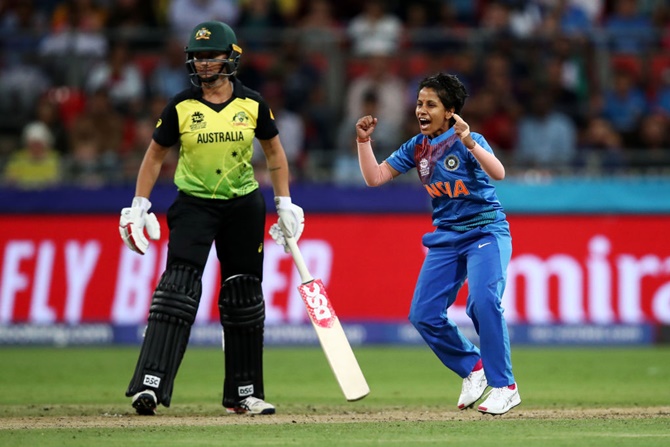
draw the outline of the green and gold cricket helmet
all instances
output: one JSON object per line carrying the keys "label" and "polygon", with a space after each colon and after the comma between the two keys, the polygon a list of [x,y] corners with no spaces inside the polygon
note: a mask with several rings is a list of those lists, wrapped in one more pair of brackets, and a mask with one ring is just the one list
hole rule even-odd
{"label": "green and gold cricket helmet", "polygon": [[[188,43],[184,50],[187,54],[187,59],[186,63],[192,82],[196,85],[200,85],[200,82],[212,82],[219,76],[230,76],[236,73],[242,52],[242,50],[237,44],[237,39],[235,34],[231,27],[223,22],[215,21],[208,21],[199,24],[193,29],[189,37]],[[221,70],[217,75],[207,79],[202,79],[198,77],[194,64],[195,60],[195,53],[199,52],[211,52],[224,53],[226,57]],[[199,58],[198,61],[206,61]]]}

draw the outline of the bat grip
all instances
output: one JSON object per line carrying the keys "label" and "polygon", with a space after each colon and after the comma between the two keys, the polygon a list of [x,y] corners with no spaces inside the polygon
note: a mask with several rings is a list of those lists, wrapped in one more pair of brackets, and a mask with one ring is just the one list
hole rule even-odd
{"label": "bat grip", "polygon": [[[297,244],[294,237],[285,237],[286,244],[293,258],[296,267],[300,275],[303,284],[311,282],[314,279],[307,268],[306,264]],[[287,232],[284,229],[284,225],[280,223],[285,236]]]}

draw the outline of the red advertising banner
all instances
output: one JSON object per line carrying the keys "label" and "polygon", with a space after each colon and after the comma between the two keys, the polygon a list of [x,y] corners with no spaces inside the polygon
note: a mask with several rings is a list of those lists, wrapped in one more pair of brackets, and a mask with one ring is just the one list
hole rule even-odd
{"label": "red advertising banner", "polygon": [[[507,322],[536,324],[555,323],[670,323],[670,239],[666,234],[670,224],[670,216],[511,216],[514,251],[508,272],[508,284],[503,301]],[[0,216],[0,324],[23,323],[87,323],[140,324],[145,322],[153,290],[164,268],[167,238],[152,244],[148,252],[141,256],[127,249],[119,238],[117,216]],[[425,254],[420,237],[433,229],[428,215],[311,215],[307,216],[305,232],[299,244],[310,271],[324,282],[336,312],[345,321],[405,321],[415,282]],[[306,322],[307,316],[297,288],[300,278],[289,256],[268,237],[265,246],[264,291],[268,324]],[[218,322],[217,301],[220,281],[214,249],[203,278],[203,291],[197,323]],[[457,322],[466,320],[464,305],[467,294],[467,285],[448,315]],[[276,220],[275,216],[269,216],[268,226]],[[161,215],[162,229],[168,228]]]}

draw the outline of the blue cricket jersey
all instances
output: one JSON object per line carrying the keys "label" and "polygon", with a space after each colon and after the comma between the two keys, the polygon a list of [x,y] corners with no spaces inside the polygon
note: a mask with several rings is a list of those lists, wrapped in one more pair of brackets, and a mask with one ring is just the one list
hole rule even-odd
{"label": "blue cricket jersey", "polygon": [[[479,163],[456,135],[453,128],[433,139],[421,134],[414,136],[387,158],[386,162],[400,173],[405,173],[415,167],[421,181],[432,200],[433,217],[433,225],[440,228],[458,231],[465,231],[497,221],[505,220],[505,215],[489,177],[481,167]],[[493,153],[490,146],[482,135],[472,131],[471,136],[486,151]]]}

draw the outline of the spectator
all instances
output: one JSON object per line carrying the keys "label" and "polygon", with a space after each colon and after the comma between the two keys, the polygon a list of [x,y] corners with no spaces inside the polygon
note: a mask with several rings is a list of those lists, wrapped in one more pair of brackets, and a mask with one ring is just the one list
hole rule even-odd
{"label": "spectator", "polygon": [[140,69],[133,61],[128,43],[124,41],[114,42],[106,61],[96,64],[89,73],[86,84],[86,89],[89,94],[104,88],[108,93],[114,107],[123,112],[129,112],[137,110],[140,106],[141,101],[144,97],[144,82]]}
{"label": "spectator", "polygon": [[[349,118],[340,124],[338,135],[337,153],[334,163],[333,178],[335,182],[342,184],[360,184],[362,178],[359,165],[356,138],[356,128],[357,118]],[[389,138],[397,133],[397,129],[393,129],[386,123],[380,120],[376,127],[375,140],[375,154],[378,159],[383,160],[397,149],[397,140]],[[363,117],[369,115],[375,117],[380,115],[380,102],[378,93],[372,88],[364,92],[361,112]],[[416,117],[413,125],[416,129]],[[415,105],[416,103],[416,92],[415,94]]]}
{"label": "spectator", "polygon": [[34,62],[32,53],[26,53],[22,55],[21,61],[6,65],[0,69],[0,111],[7,121],[13,121],[17,120],[25,122],[35,109],[37,101],[51,86],[51,81],[45,72]]}
{"label": "spectator", "polygon": [[644,92],[637,84],[634,74],[625,69],[619,69],[614,72],[611,87],[604,92],[604,101],[600,115],[612,123],[615,130],[622,135],[625,147],[635,147],[636,143],[636,131],[644,115],[649,112],[649,105]]}
{"label": "spectator", "polygon": [[293,112],[301,113],[307,104],[306,99],[321,81],[321,73],[317,67],[313,64],[308,56],[302,51],[302,47],[297,40],[293,38],[289,38],[283,42],[273,65],[268,70],[274,78],[281,80],[285,103],[285,108]]}
{"label": "spectator", "polygon": [[[438,73],[448,66],[453,68],[452,57],[458,57],[450,53],[445,54],[441,51],[424,53],[420,59],[417,57],[414,61],[415,67],[412,62],[402,64],[404,78],[408,80],[406,83],[406,110],[414,110],[416,106],[417,92],[416,88],[422,80],[428,76]],[[460,74],[455,70],[450,70],[452,74],[457,75],[461,81]],[[413,123],[415,131],[416,123]],[[356,126],[354,122],[352,127]]]}
{"label": "spectator", "polygon": [[167,19],[173,33],[178,38],[184,40],[188,40],[192,28],[204,20],[218,20],[233,26],[237,23],[240,12],[238,0],[172,0],[168,5]]}
{"label": "spectator", "polygon": [[604,29],[608,34],[609,48],[616,53],[639,54],[649,50],[654,40],[654,28],[650,17],[638,12],[638,7],[637,0],[616,0],[614,12],[604,20]]}
{"label": "spectator", "polygon": [[307,12],[303,18],[298,22],[298,41],[302,47],[303,51],[310,53],[319,53],[327,55],[331,55],[334,51],[338,49],[342,35],[342,26],[336,19],[333,14],[331,2],[328,0],[313,0],[308,3]]}
{"label": "spectator", "polygon": [[420,2],[408,2],[404,10],[404,45],[412,52],[417,52],[429,51],[433,49],[435,37],[431,28],[431,22],[427,4]]}
{"label": "spectator", "polygon": [[[431,24],[424,48],[433,52],[454,52],[471,51],[468,40],[471,28],[468,27],[469,20],[459,12],[459,6],[451,2],[442,1],[435,13],[435,23]],[[429,5],[429,15],[433,13]],[[427,42],[430,38],[430,44]]]}
{"label": "spectator", "polygon": [[511,13],[510,8],[503,0],[493,0],[483,10],[479,25],[483,33],[493,39],[497,36],[502,35],[508,35],[512,34],[511,18],[510,17]]}
{"label": "spectator", "polygon": [[670,162],[670,137],[667,130],[670,123],[667,115],[656,113],[645,116],[641,122],[639,130],[637,152],[635,156],[638,160],[638,165],[653,165],[661,163],[666,164]]}
{"label": "spectator", "polygon": [[108,48],[107,40],[102,33],[102,26],[104,22],[104,15],[96,9],[79,9],[78,0],[70,0],[58,6],[54,13],[52,30],[40,43],[38,53],[42,60],[45,68],[56,85],[83,86],[86,75],[91,67],[106,56]]}
{"label": "spectator", "polygon": [[240,35],[246,43],[245,48],[256,50],[265,50],[271,47],[275,43],[281,40],[275,33],[285,26],[284,18],[281,14],[276,4],[271,0],[248,0],[243,3],[239,21]]}
{"label": "spectator", "polygon": [[329,163],[328,154],[332,152],[335,147],[335,141],[337,132],[333,123],[337,122],[337,113],[334,107],[332,107],[328,101],[326,89],[321,83],[310,92],[310,96],[307,105],[302,114],[306,129],[305,128],[306,135],[305,148],[307,152],[310,163],[318,160],[312,160],[312,155],[315,158],[321,156],[320,161],[327,166]]}
{"label": "spectator", "polygon": [[107,12],[99,3],[94,0],[65,0],[55,7],[51,19],[51,25],[55,31],[62,31],[74,27],[81,30],[90,31],[98,31],[104,28],[107,17]]}
{"label": "spectator", "polygon": [[[551,58],[556,60],[560,67],[553,67],[552,70],[560,69],[560,73],[553,73],[551,77],[560,76],[560,84],[566,89],[574,93],[580,102],[586,101],[588,97],[588,93],[592,79],[591,75],[594,65],[589,54],[590,48],[586,43],[581,40],[558,35],[560,36],[552,36],[549,41],[550,49],[549,53]],[[544,67],[544,63],[537,64],[540,68]]]}
{"label": "spectator", "polygon": [[518,37],[525,38],[529,38],[535,35],[542,27],[543,15],[541,6],[539,0],[526,0],[524,1],[507,1],[509,17],[509,26],[513,34]]}
{"label": "spectator", "polygon": [[[160,96],[154,96],[149,99],[149,103],[143,114],[133,119],[133,123],[127,144],[119,153],[122,181],[129,183],[134,183],[144,155],[146,150],[147,142],[151,140],[158,120],[162,111],[170,98]],[[172,183],[176,167],[178,160],[179,148],[175,146],[174,150],[170,150],[166,155],[157,181],[160,183]]]}
{"label": "spectator", "polygon": [[525,78],[524,67],[518,65],[515,69],[512,58],[501,52],[494,52],[489,54],[484,58],[480,76],[477,80],[479,89],[475,89],[470,102],[476,104],[468,108],[468,118],[471,122],[471,127],[476,131],[487,135],[487,140],[494,149],[501,151],[500,156],[511,153],[515,145],[516,135],[516,122],[522,110],[518,100],[519,94],[519,85]]}
{"label": "spectator", "polygon": [[439,8],[443,11],[445,6],[448,6],[452,11],[455,21],[468,27],[476,26],[477,22],[478,10],[483,8],[482,1],[464,0],[441,0]]}
{"label": "spectator", "polygon": [[530,75],[528,72],[528,65],[531,60],[517,60],[514,54],[510,54],[502,51],[495,51],[484,56],[481,69],[483,73],[479,81],[480,87],[484,87],[491,90],[496,96],[498,101],[513,114],[517,114],[517,110],[520,106],[517,98],[521,97],[520,93],[524,90],[523,85],[528,82]]}
{"label": "spectator", "polygon": [[43,95],[38,101],[35,108],[35,116],[36,122],[44,123],[49,129],[53,137],[53,148],[57,150],[60,154],[65,154],[68,150],[68,142],[67,131],[60,115],[58,106],[49,95]]}
{"label": "spectator", "polygon": [[351,41],[353,55],[359,57],[366,57],[371,55],[384,54],[390,55],[398,53],[403,33],[403,24],[396,15],[387,12],[385,3],[380,0],[370,0],[363,3],[363,10],[350,20],[347,33]]}
{"label": "spectator", "polygon": [[566,83],[564,76],[564,70],[565,66],[562,60],[556,57],[550,57],[543,65],[544,79],[542,79],[545,86],[544,93],[552,97],[554,101],[554,106],[557,111],[570,117],[576,126],[583,123],[584,111],[579,99],[576,93],[565,84],[570,85],[570,82]]}
{"label": "spectator", "polygon": [[482,88],[469,99],[469,104],[468,111],[463,118],[467,117],[473,130],[487,135],[487,140],[493,149],[502,157],[510,154],[513,150],[515,145],[517,124],[516,123],[517,118],[497,95],[494,91],[488,88]]}
{"label": "spectator", "polygon": [[45,14],[36,8],[34,0],[23,0],[14,2],[6,2],[6,9],[3,14],[3,8],[0,6],[0,34],[5,61],[9,65],[24,62],[24,55],[29,55],[34,54],[36,49],[43,34],[47,29],[47,22]]}
{"label": "spectator", "polygon": [[186,69],[183,42],[177,38],[171,37],[166,40],[164,46],[160,60],[152,73],[149,88],[152,96],[160,96],[164,98],[171,98],[178,93],[187,88],[191,85],[189,80],[183,75]]}
{"label": "spectator", "polygon": [[363,100],[366,93],[372,89],[376,90],[379,101],[379,120],[386,123],[392,134],[387,135],[390,140],[395,142],[396,148],[400,141],[400,135],[405,115],[406,106],[404,93],[406,88],[402,79],[393,73],[391,57],[381,54],[370,54],[366,61],[367,72],[361,76],[354,79],[350,82],[346,94],[346,119],[351,120],[362,116]]}
{"label": "spectator", "polygon": [[300,0],[271,0],[276,6],[278,14],[282,17],[282,20],[285,26],[293,28],[296,27],[302,1]]}
{"label": "spectator", "polygon": [[146,30],[157,26],[157,21],[154,9],[154,2],[143,0],[116,0],[111,3],[111,7],[106,22],[106,27],[112,30],[122,38],[127,40],[140,42]]}
{"label": "spectator", "polygon": [[68,183],[87,189],[98,188],[102,187],[110,183],[119,181],[121,177],[121,167],[116,153],[109,151],[101,153],[95,139],[83,139],[76,142],[65,160],[65,169]]}
{"label": "spectator", "polygon": [[558,18],[559,28],[561,32],[564,36],[575,37],[585,37],[591,35],[593,29],[594,23],[589,16],[583,4],[584,2],[576,2],[572,0],[556,0],[552,12]]}
{"label": "spectator", "polygon": [[621,137],[607,120],[599,117],[593,117],[587,122],[583,137],[579,143],[577,165],[585,167],[591,171],[603,172],[611,174],[624,167],[625,163],[623,146]]}
{"label": "spectator", "polygon": [[[280,135],[289,166],[294,168],[293,174],[297,174],[298,178],[302,177],[302,171],[304,164],[305,125],[300,115],[286,108],[284,99],[285,95],[281,82],[274,80],[266,83],[262,90],[262,94],[274,116],[275,122]],[[266,161],[263,150],[257,139],[254,139],[254,156],[252,161],[255,167],[258,179],[260,183],[270,184],[269,172],[265,169],[260,169],[260,167],[265,167]],[[267,175],[267,178],[263,179],[263,174]]]}
{"label": "spectator", "polygon": [[470,49],[465,49],[450,55],[449,62],[451,68],[450,72],[459,78],[469,92],[475,92],[480,87],[481,75],[478,71],[478,63],[477,56]]}
{"label": "spectator", "polygon": [[73,24],[72,20],[73,14],[76,18],[75,24],[78,29],[89,31],[100,30],[104,28],[107,17],[107,11],[95,0],[66,0],[55,7],[51,16],[51,25],[55,31],[64,30],[70,28]]}
{"label": "spectator", "polygon": [[573,163],[577,152],[577,136],[576,127],[569,117],[555,109],[553,105],[553,98],[544,92],[540,85],[531,100],[530,110],[519,119],[517,145],[514,155],[516,162],[525,167],[547,169],[566,167]]}
{"label": "spectator", "polygon": [[43,189],[61,183],[61,158],[58,152],[52,148],[53,138],[47,126],[40,122],[33,122],[25,126],[23,133],[24,147],[18,150],[10,155],[5,169],[3,183],[7,185],[22,189]]}
{"label": "spectator", "polygon": [[94,140],[101,153],[112,152],[117,153],[124,150],[124,146],[125,124],[123,115],[116,111],[112,105],[108,92],[104,88],[92,93],[87,100],[85,111],[76,117],[70,132],[70,143],[73,147],[79,144],[80,141],[85,141]]}
{"label": "spectator", "polygon": [[656,89],[652,93],[651,102],[652,111],[665,114],[666,116],[670,116],[670,68],[664,68],[659,76],[659,83]]}

